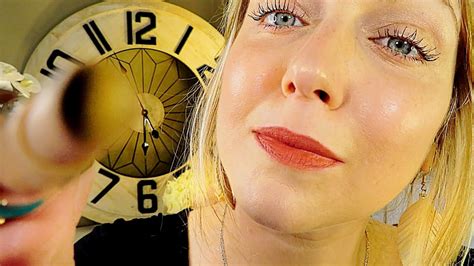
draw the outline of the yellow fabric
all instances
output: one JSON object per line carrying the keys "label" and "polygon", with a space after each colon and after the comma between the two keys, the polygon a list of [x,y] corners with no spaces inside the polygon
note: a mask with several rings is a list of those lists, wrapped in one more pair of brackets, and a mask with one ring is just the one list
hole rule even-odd
{"label": "yellow fabric", "polygon": [[383,223],[373,219],[370,219],[367,228],[369,243],[370,244],[369,251],[369,265],[402,265],[399,254],[398,250],[397,241],[397,231],[396,227],[389,225]]}

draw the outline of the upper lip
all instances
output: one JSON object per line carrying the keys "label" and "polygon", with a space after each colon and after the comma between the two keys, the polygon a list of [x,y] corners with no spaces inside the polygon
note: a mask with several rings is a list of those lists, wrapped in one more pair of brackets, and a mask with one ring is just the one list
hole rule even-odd
{"label": "upper lip", "polygon": [[329,149],[316,140],[310,137],[301,134],[295,133],[288,129],[283,127],[263,127],[256,129],[252,130],[252,132],[270,137],[289,146],[299,149],[305,150],[340,162],[344,162]]}

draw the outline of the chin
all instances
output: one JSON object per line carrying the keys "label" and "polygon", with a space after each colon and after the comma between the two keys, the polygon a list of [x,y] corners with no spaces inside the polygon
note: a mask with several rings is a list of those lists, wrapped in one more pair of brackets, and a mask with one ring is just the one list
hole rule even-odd
{"label": "chin", "polygon": [[248,210],[244,210],[249,217],[255,222],[267,228],[283,233],[296,233],[300,231],[297,225],[294,220],[288,219],[285,217],[281,217],[280,212],[265,210],[261,210],[253,207]]}
{"label": "chin", "polygon": [[237,195],[237,209],[245,215],[251,220],[265,227],[284,233],[300,233],[310,231],[317,227],[321,226],[318,211],[308,205],[315,206],[304,200],[302,193],[298,193],[294,190],[289,191],[288,187],[281,188],[281,184],[276,187],[267,187],[260,189],[254,185],[252,189],[248,189],[239,197]]}

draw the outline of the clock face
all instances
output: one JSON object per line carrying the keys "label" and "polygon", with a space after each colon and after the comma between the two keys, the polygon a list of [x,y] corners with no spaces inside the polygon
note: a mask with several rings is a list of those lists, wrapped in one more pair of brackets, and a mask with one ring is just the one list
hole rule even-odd
{"label": "clock face", "polygon": [[136,97],[135,114],[127,129],[101,157],[83,175],[94,175],[94,181],[87,206],[83,214],[87,218],[99,222],[111,222],[118,218],[129,219],[154,215],[164,211],[161,197],[167,180],[178,177],[186,168],[186,164],[183,160],[186,140],[185,130],[193,104],[193,95],[212,73],[216,64],[216,59],[223,45],[223,38],[212,26],[197,16],[182,8],[163,2],[142,4],[122,3],[101,3],[82,10],[68,18],[53,29],[40,43],[28,61],[25,71],[36,76],[44,88],[52,88],[60,86],[70,72],[86,64],[101,65],[111,68],[119,75],[125,76]]}
{"label": "clock face", "polygon": [[133,48],[115,53],[99,63],[115,69],[117,75],[125,75],[137,97],[137,103],[135,116],[126,132],[110,147],[105,157],[97,160],[106,168],[124,176],[142,178],[166,175],[181,165],[172,165],[176,154],[183,154],[185,140],[182,134],[185,124],[189,117],[193,105],[190,88],[199,81],[192,71],[184,64],[175,58],[161,51],[144,48]]}

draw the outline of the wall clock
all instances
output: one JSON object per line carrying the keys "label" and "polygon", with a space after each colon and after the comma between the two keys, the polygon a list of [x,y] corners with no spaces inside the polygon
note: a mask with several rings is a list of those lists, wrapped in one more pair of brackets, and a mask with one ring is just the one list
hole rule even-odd
{"label": "wall clock", "polygon": [[125,75],[137,97],[136,118],[130,123],[128,131],[121,136],[106,153],[104,157],[97,159],[89,170],[84,173],[94,175],[94,183],[83,216],[99,223],[113,222],[117,218],[131,219],[150,216],[164,212],[161,196],[164,191],[164,184],[172,178],[178,177],[186,168],[186,163],[180,161],[185,144],[183,131],[193,103],[190,94],[198,83],[204,84],[212,73],[216,64],[217,57],[223,45],[223,38],[216,29],[196,15],[180,7],[164,2],[155,1],[146,3],[118,2],[106,2],[97,4],[84,9],[67,18],[46,35],[32,54],[26,66],[25,71],[35,76],[45,88],[58,87],[71,72],[85,64],[100,64],[114,69],[118,75]]}

